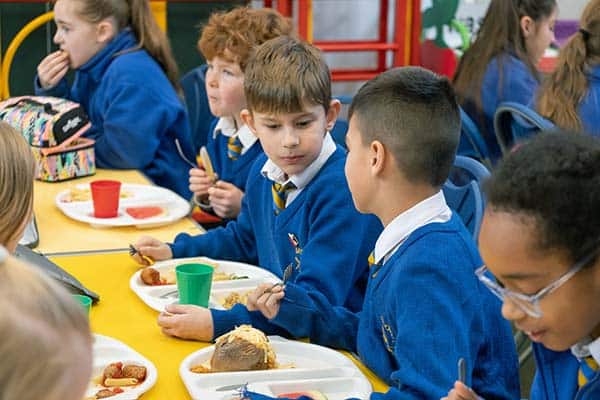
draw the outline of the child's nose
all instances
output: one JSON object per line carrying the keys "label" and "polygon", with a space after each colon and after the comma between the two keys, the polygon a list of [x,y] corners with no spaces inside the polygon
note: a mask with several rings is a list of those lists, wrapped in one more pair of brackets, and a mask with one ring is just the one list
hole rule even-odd
{"label": "child's nose", "polygon": [[283,143],[284,147],[294,147],[298,145],[300,141],[299,136],[295,133],[293,129],[287,129],[284,134]]}
{"label": "child's nose", "polygon": [[517,321],[521,320],[528,315],[518,306],[514,302],[507,298],[505,298],[502,305],[501,311],[504,318],[510,321]]}
{"label": "child's nose", "polygon": [[58,29],[53,37],[53,42],[56,44],[60,44],[61,39]]}

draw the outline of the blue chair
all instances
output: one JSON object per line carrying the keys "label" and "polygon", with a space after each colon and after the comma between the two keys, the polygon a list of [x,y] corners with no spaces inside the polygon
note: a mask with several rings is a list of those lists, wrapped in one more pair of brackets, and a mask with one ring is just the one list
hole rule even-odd
{"label": "blue chair", "polygon": [[181,78],[180,83],[183,89],[188,116],[191,128],[191,137],[197,155],[200,148],[206,144],[208,132],[212,121],[216,118],[210,111],[205,86],[205,77],[208,66],[204,64],[189,71]]}
{"label": "blue chair", "polygon": [[464,224],[471,233],[474,239],[477,241],[484,210],[485,202],[483,194],[481,190],[481,185],[490,175],[489,171],[482,164],[475,160],[464,156],[457,156],[447,180],[442,189],[448,205],[452,209],[460,216]]}
{"label": "blue chair", "polygon": [[499,105],[494,115],[494,128],[498,143],[503,154],[509,152],[514,145],[523,140],[543,130],[553,129],[555,126],[552,122],[541,116],[532,109],[527,106],[513,102],[504,102]]}
{"label": "blue chair", "polygon": [[486,143],[477,126],[466,112],[460,107],[461,125],[461,135],[457,154],[473,158],[477,160],[490,169],[492,165],[490,158],[490,153]]}

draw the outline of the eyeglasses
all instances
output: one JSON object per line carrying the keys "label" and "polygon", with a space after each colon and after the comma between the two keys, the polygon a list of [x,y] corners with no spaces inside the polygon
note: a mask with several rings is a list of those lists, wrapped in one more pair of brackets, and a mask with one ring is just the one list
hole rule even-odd
{"label": "eyeglasses", "polygon": [[475,272],[476,276],[488,289],[502,301],[509,300],[528,315],[535,318],[541,318],[543,314],[540,307],[539,302],[545,297],[557,289],[565,283],[578,272],[591,262],[598,253],[599,247],[595,245],[595,248],[582,259],[574,264],[567,272],[551,283],[547,286],[543,288],[533,295],[527,295],[510,290],[503,287],[496,281],[487,276],[485,273],[489,271],[486,265],[479,267]]}

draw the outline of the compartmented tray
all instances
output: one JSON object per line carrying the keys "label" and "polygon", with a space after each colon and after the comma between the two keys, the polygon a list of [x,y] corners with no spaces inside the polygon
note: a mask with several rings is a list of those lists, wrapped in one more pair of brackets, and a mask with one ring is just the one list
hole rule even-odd
{"label": "compartmented tray", "polygon": [[124,343],[116,339],[98,334],[94,334],[93,355],[93,364],[92,379],[85,394],[85,398],[92,398],[100,390],[106,388],[95,382],[94,378],[101,376],[105,367],[112,363],[120,362],[124,365],[136,365],[146,367],[146,378],[140,384],[133,386],[120,386],[123,392],[110,397],[111,400],[132,400],[136,399],[153,387],[157,379],[157,370],[153,363]]}
{"label": "compartmented tray", "polygon": [[[93,214],[93,206],[89,184],[78,184],[57,194],[55,201],[56,206],[67,216],[78,221],[87,223],[94,227],[104,227],[135,226],[139,228],[150,228],[171,223],[184,217],[190,212],[190,204],[174,192],[164,188],[150,185],[132,184],[122,184],[117,218],[96,218]],[[138,207],[160,207],[163,211],[158,215],[145,218],[141,216],[135,217],[136,213],[128,214],[127,209]]]}
{"label": "compartmented tray", "polygon": [[214,349],[213,345],[190,354],[180,365],[180,375],[191,397],[196,400],[230,400],[246,383],[249,390],[274,397],[287,393],[303,391],[318,390],[330,400],[340,400],[352,397],[367,400],[373,390],[370,382],[352,361],[341,353],[325,347],[307,343],[289,340],[276,336],[269,336],[279,367],[275,369],[255,371],[203,373],[194,373],[189,369],[198,365],[208,365]]}
{"label": "compartmented tray", "polygon": [[[280,282],[279,278],[270,272],[262,268],[243,263],[221,260],[215,260],[204,257],[194,257],[168,260],[158,262],[151,267],[163,274],[171,274],[174,278],[174,270],[177,265],[195,262],[204,262],[216,266],[214,277],[226,275],[231,275],[233,279],[213,280],[209,307],[223,309],[223,301],[234,292],[242,296],[246,293],[256,288],[259,284],[267,282],[274,284]],[[137,270],[130,279],[130,287],[146,305],[157,311],[163,311],[165,306],[178,301],[177,284],[158,285],[154,286],[145,284],[141,278],[141,270]]]}

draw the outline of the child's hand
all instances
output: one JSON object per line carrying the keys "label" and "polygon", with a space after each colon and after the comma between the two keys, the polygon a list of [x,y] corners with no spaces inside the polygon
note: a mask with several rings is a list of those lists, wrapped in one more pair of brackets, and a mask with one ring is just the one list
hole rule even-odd
{"label": "child's hand", "polygon": [[212,179],[206,174],[205,170],[198,168],[194,168],[189,171],[189,189],[193,192],[195,196],[200,197],[208,194],[208,190],[214,183]]}
{"label": "child's hand", "polygon": [[67,52],[62,50],[59,50],[50,54],[41,61],[37,68],[37,72],[40,84],[43,89],[48,89],[57,85],[66,74],[69,68],[69,56]]}
{"label": "child's hand", "polygon": [[137,253],[131,256],[135,259],[135,261],[142,265],[149,265],[148,261],[144,259],[143,255],[158,261],[174,258],[172,252],[168,245],[154,238],[147,236],[141,236],[134,246],[137,251]]}
{"label": "child's hand", "polygon": [[209,199],[210,204],[215,214],[222,218],[236,218],[239,214],[241,210],[241,203],[244,192],[229,182],[221,181],[217,181],[216,184],[208,189]]}
{"label": "child's hand", "polygon": [[444,397],[440,400],[482,400],[473,390],[468,387],[463,383],[459,381],[455,381],[454,388],[449,391],[447,397]]}
{"label": "child's hand", "polygon": [[165,307],[165,311],[160,314],[157,321],[158,325],[162,328],[162,332],[167,335],[185,339],[189,339],[203,341],[212,341],[214,327],[211,313],[209,309],[193,305],[170,304]]}
{"label": "child's hand", "polygon": [[284,287],[279,284],[274,285],[270,283],[266,283],[258,286],[253,292],[248,295],[247,304],[247,309],[250,311],[260,311],[268,319],[272,319],[276,317],[280,308],[280,301],[285,297]]}

